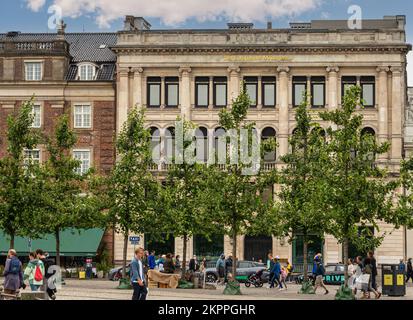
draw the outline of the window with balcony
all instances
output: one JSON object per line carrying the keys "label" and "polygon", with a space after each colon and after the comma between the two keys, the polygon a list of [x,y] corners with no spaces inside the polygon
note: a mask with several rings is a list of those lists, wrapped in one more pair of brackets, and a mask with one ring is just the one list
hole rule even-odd
{"label": "window with balcony", "polygon": [[73,158],[79,161],[80,162],[79,166],[75,169],[75,172],[80,175],[84,175],[84,174],[88,173],[89,170],[91,166],[91,154],[90,150],[74,150],[73,153]]}
{"label": "window with balcony", "polygon": [[153,107],[160,107],[161,103],[161,78],[159,77],[149,77],[147,80],[147,106],[152,108]]}
{"label": "window with balcony", "polygon": [[325,106],[325,77],[311,77],[311,103],[312,107],[317,108],[321,108]]}
{"label": "window with balcony", "polygon": [[96,66],[90,63],[83,63],[85,64],[80,64],[78,67],[78,79],[82,81],[90,81],[95,79],[96,71]]}
{"label": "window with balcony", "polygon": [[25,62],[25,80],[28,81],[41,81],[42,79],[42,62]]}
{"label": "window with balcony", "polygon": [[274,77],[263,77],[262,80],[262,101],[263,107],[274,107],[276,104],[276,78]]}
{"label": "window with balcony", "polygon": [[169,107],[178,107],[179,103],[179,78],[177,77],[166,77],[165,80],[165,91],[166,97],[165,95],[166,106]]}
{"label": "window with balcony", "polygon": [[74,105],[74,128],[84,129],[87,128],[91,128],[91,105],[89,104],[78,104]]}
{"label": "window with balcony", "polygon": [[293,107],[297,107],[303,103],[306,99],[307,83],[307,78],[302,76],[296,76],[294,77],[293,78]]}
{"label": "window with balcony", "polygon": [[[261,138],[262,142],[264,142],[269,139],[273,138],[274,140],[276,137],[276,131],[271,127],[267,127],[262,130]],[[269,151],[264,153],[264,161],[267,162],[275,162],[276,160],[276,152],[274,149],[273,151]]]}
{"label": "window with balcony", "polygon": [[245,77],[244,80],[244,89],[247,94],[248,94],[250,101],[250,105],[251,107],[255,107],[257,106],[258,86],[258,78],[256,77]]}
{"label": "window with balcony", "polygon": [[365,107],[369,107],[371,108],[375,106],[375,77],[366,76],[360,78],[360,84],[362,91],[362,96],[363,104]]}
{"label": "window with balcony", "polygon": [[209,78],[207,77],[196,77],[195,82],[195,103],[196,107],[208,107],[209,103]]}
{"label": "window with balcony", "polygon": [[217,107],[226,107],[227,105],[227,78],[225,77],[214,77],[213,81],[214,89],[214,106]]}
{"label": "window with balcony", "polygon": [[42,120],[41,109],[41,105],[35,104],[34,106],[33,104],[31,115],[33,117],[33,121],[31,127],[34,128],[40,128],[42,124],[41,118]]}

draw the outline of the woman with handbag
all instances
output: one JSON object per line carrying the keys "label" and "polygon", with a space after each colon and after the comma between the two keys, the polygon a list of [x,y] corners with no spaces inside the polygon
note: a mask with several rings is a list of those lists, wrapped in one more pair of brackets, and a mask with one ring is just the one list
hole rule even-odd
{"label": "woman with handbag", "polygon": [[364,295],[363,296],[364,299],[370,299],[370,292],[373,292],[375,296],[376,299],[379,299],[381,297],[381,293],[377,292],[372,286],[372,276],[371,278],[372,272],[373,267],[372,269],[371,261],[369,257],[367,257],[364,261],[364,274],[369,275],[368,285],[367,286],[367,290],[363,290]]}

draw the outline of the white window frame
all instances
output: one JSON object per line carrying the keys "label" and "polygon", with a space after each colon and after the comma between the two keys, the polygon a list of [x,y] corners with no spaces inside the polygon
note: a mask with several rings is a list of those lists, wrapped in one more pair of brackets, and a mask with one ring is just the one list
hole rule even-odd
{"label": "white window frame", "polygon": [[[43,77],[43,61],[37,60],[25,60],[24,62],[25,80],[26,81],[42,81]],[[31,64],[39,64],[40,66],[40,71],[39,78],[36,78],[34,77],[35,73],[29,73],[28,70],[28,65]],[[29,74],[32,77],[30,78],[29,79]]]}
{"label": "white window frame", "polygon": [[[77,174],[82,175],[86,174],[92,167],[92,153],[90,149],[74,149],[72,153],[74,159],[82,161],[81,162],[80,167],[76,168],[75,171]],[[76,158],[76,153],[83,153],[81,154],[88,153],[89,155],[89,160],[88,158],[89,163],[89,167],[85,171],[83,160],[84,162],[83,155],[82,156],[80,159]]]}
{"label": "white window frame", "polygon": [[[42,118],[43,113],[42,110],[42,105],[39,103],[34,103],[33,106],[31,113],[31,114],[33,117],[33,122],[31,126],[31,128],[41,128],[43,123]],[[37,124],[35,123],[36,117],[34,111],[35,106],[39,108],[39,123]]]}
{"label": "white window frame", "polygon": [[[92,127],[92,104],[90,103],[74,103],[73,108],[73,127],[76,129],[91,129]],[[89,124],[85,124],[85,120],[84,116],[88,114],[89,116]],[[77,123],[76,118],[79,114],[80,116],[80,124]],[[89,113],[84,112],[84,107],[89,107]],[[80,107],[83,109],[80,113],[76,111]]]}
{"label": "white window frame", "polygon": [[[33,159],[33,161],[38,162],[39,166],[42,162],[42,154],[41,149],[37,148],[33,149],[25,149],[23,150],[24,154],[24,165],[27,166],[29,161],[29,159]],[[37,152],[39,153],[39,157],[38,159],[31,157],[30,158],[26,157],[27,153],[31,153],[30,154],[33,152]]]}
{"label": "white window frame", "polygon": [[[91,81],[95,80],[96,75],[97,67],[95,64],[91,63],[82,63],[78,64],[78,72],[77,76],[78,80],[83,81]],[[87,77],[88,73],[87,71],[85,72],[86,78],[83,78],[82,80],[82,68],[92,68],[92,77],[90,78]]]}

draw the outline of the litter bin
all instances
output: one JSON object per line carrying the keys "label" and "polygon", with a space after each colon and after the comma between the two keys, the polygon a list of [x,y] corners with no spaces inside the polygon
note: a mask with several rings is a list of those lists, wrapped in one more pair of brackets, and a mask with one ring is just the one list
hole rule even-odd
{"label": "litter bin", "polygon": [[384,264],[382,267],[382,293],[389,296],[405,296],[406,292],[405,281],[405,274],[404,270],[400,270],[399,265]]}

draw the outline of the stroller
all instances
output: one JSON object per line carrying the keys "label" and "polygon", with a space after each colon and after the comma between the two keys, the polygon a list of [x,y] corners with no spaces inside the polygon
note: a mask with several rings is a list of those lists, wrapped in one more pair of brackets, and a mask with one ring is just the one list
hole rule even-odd
{"label": "stroller", "polygon": [[262,287],[264,283],[262,279],[262,274],[263,276],[264,269],[261,269],[255,273],[251,274],[246,281],[245,284],[246,287],[251,287],[249,286],[253,285],[257,288]]}

